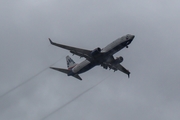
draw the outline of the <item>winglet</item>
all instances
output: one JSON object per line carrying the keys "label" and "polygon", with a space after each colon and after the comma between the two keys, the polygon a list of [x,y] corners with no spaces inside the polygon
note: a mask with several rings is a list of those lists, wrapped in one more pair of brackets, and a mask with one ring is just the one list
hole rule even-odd
{"label": "winglet", "polygon": [[128,75],[128,78],[130,78],[130,72]]}
{"label": "winglet", "polygon": [[49,38],[48,38],[51,44],[53,44],[52,40]]}

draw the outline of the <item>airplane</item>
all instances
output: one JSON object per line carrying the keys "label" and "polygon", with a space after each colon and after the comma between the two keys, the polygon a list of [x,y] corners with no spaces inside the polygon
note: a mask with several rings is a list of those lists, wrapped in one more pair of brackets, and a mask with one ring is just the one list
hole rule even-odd
{"label": "airplane", "polygon": [[74,54],[78,56],[83,57],[86,59],[77,65],[68,55],[66,58],[67,63],[67,67],[68,69],[59,68],[51,67],[50,68],[64,73],[68,75],[68,76],[72,76],[80,80],[82,80],[82,78],[78,75],[85,72],[89,70],[98,65],[102,66],[104,69],[108,69],[108,68],[113,70],[116,71],[118,70],[128,75],[128,79],[130,76],[130,72],[119,63],[123,62],[123,57],[121,56],[116,58],[115,59],[113,55],[125,47],[128,48],[128,45],[132,42],[135,37],[135,35],[128,34],[126,35],[121,37],[117,39],[103,48],[98,47],[93,50],[88,50],[70,46],[65,45],[56,43],[54,42],[49,38],[50,43],[55,46],[68,50],[74,55]]}

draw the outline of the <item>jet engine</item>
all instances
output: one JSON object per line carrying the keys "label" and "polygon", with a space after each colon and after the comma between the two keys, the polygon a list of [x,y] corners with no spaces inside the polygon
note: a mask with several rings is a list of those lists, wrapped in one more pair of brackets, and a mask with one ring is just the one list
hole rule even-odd
{"label": "jet engine", "polygon": [[91,52],[91,54],[93,57],[97,55],[101,52],[101,49],[99,47],[95,49]]}
{"label": "jet engine", "polygon": [[121,56],[119,57],[117,57],[114,61],[113,63],[115,64],[119,64],[119,63],[123,62],[123,57]]}

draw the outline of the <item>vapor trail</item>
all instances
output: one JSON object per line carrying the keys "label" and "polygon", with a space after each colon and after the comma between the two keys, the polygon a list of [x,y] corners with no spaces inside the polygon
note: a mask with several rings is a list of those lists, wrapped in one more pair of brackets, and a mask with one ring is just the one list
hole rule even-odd
{"label": "vapor trail", "polygon": [[1,95],[0,96],[0,100],[5,96],[13,91],[27,83],[39,75],[45,71],[51,66],[52,66],[58,62],[63,58],[64,58],[64,56],[57,61],[51,65],[39,72],[30,78],[26,80],[20,84],[13,88]]}
{"label": "vapor trail", "polygon": [[85,94],[89,91],[91,90],[100,84],[104,81],[109,77],[113,74],[110,75],[103,79],[99,82],[93,86],[83,92],[68,102],[61,106],[60,107],[49,114],[41,119],[41,120],[45,120],[46,119],[57,112],[65,107],[80,97]]}

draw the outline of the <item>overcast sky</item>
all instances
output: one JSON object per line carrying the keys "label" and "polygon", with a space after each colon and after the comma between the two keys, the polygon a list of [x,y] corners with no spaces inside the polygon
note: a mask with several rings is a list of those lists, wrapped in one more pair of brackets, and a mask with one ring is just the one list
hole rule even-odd
{"label": "overcast sky", "polygon": [[[180,17],[179,13],[180,9],[180,1],[176,0],[86,0],[6,0],[1,0],[0,5],[0,64],[0,120],[42,120],[45,116],[47,120],[130,120],[179,120],[180,118],[180,59],[180,27],[179,25]],[[136,36],[132,43],[126,48],[114,55],[115,57],[124,56],[123,66],[130,70],[131,74],[130,80],[124,73],[106,70],[98,66],[85,73],[81,74],[83,81],[80,81],[74,78],[47,68],[52,66],[66,68],[66,63],[65,59],[66,55],[72,55],[67,51],[51,45],[48,40],[49,36],[54,41],[60,43],[91,50],[97,47],[104,47],[114,40],[126,34],[133,34]],[[71,57],[78,63],[85,59],[75,56]],[[87,90],[102,80],[105,80],[93,89]],[[32,78],[35,74],[36,77]]]}

